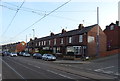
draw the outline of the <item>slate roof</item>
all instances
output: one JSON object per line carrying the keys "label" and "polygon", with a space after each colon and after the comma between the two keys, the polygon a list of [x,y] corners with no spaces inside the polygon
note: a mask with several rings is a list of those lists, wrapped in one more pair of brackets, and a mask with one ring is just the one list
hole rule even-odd
{"label": "slate roof", "polygon": [[95,24],[95,25],[88,26],[83,28],[84,29],[79,30],[81,29],[77,29],[69,31],[68,31],[65,33],[64,34],[60,33],[56,34],[52,36],[48,36],[36,39],[39,40],[48,40],[52,38],[60,37],[71,36],[79,34],[87,33],[88,32],[94,27],[98,25],[99,24]]}

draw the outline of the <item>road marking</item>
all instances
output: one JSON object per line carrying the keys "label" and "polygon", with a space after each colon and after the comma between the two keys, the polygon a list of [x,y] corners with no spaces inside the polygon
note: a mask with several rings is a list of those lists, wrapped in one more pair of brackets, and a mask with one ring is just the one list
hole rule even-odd
{"label": "road marking", "polygon": [[113,74],[119,76],[120,76],[120,73],[116,72],[116,73]]}
{"label": "road marking", "polygon": [[[112,74],[117,75],[112,71],[106,71],[106,69],[112,68],[116,66],[110,66],[108,67],[102,68],[94,70],[94,71],[99,72],[107,73],[108,74]],[[119,75],[119,74],[118,73],[118,75]]]}
{"label": "road marking", "polygon": [[0,60],[1,60],[11,69],[23,79],[25,80],[25,78],[13,68],[6,62],[0,58]]}
{"label": "road marking", "polygon": [[91,69],[86,69],[89,70],[93,70]]}
{"label": "road marking", "polygon": [[55,71],[48,70],[47,71],[58,75],[66,78],[73,79],[73,78],[67,76],[59,73],[53,72]]}
{"label": "road marking", "polygon": [[39,72],[28,67],[23,65],[24,64],[21,64],[17,62],[11,60],[11,61],[24,67],[28,69],[37,73],[39,73]]}
{"label": "road marking", "polygon": [[40,68],[42,67],[36,66],[33,67]]}
{"label": "road marking", "polygon": [[50,70],[46,70],[49,72],[56,74],[59,74],[55,72]]}
{"label": "road marking", "polygon": [[29,63],[28,63],[28,65],[33,65]]}
{"label": "road marking", "polygon": [[105,69],[112,68],[116,66],[110,66],[108,67],[102,68],[94,70],[95,71],[101,71]]}
{"label": "road marking", "polygon": [[62,74],[57,74],[59,75],[70,79],[74,79],[73,78],[66,76]]}

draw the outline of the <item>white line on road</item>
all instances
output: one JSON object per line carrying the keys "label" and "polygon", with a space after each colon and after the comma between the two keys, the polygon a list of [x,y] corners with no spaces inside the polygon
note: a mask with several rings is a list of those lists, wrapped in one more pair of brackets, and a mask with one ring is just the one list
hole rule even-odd
{"label": "white line on road", "polygon": [[42,67],[36,66],[33,67],[40,68]]}
{"label": "white line on road", "polygon": [[33,65],[29,63],[28,63],[28,65]]}
{"label": "white line on road", "polygon": [[37,73],[39,73],[39,72],[28,67],[23,65],[23,64],[16,62],[11,60],[11,61],[24,67],[28,69]]}
{"label": "white line on road", "polygon": [[59,74],[55,72],[50,70],[46,70],[49,72],[56,74]]}
{"label": "white line on road", "polygon": [[72,78],[67,76],[59,73],[53,72],[55,71],[47,70],[49,72],[56,74],[69,79],[74,79]]}
{"label": "white line on road", "polygon": [[99,72],[101,72],[109,74],[113,74],[115,72],[111,71],[107,71],[106,69],[112,68],[116,66],[110,66],[108,67],[102,68],[94,70],[94,71]]}
{"label": "white line on road", "polygon": [[11,69],[23,79],[26,79],[24,77],[13,68],[6,62],[0,58],[0,60],[1,60]]}
{"label": "white line on road", "polygon": [[114,66],[111,66],[107,67],[94,70],[95,71],[100,71],[106,69],[116,67]]}

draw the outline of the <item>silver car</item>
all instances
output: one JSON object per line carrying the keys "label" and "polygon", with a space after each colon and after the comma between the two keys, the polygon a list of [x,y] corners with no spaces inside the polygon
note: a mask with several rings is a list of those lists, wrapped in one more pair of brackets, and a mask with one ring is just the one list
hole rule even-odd
{"label": "silver car", "polygon": [[30,54],[28,53],[24,53],[23,56],[26,57],[30,57]]}
{"label": "silver car", "polygon": [[54,60],[55,62],[56,58],[54,55],[50,54],[43,54],[42,59],[44,60],[48,60],[46,61],[50,60]]}
{"label": "silver car", "polygon": [[17,56],[17,53],[10,53],[11,58],[12,57]]}

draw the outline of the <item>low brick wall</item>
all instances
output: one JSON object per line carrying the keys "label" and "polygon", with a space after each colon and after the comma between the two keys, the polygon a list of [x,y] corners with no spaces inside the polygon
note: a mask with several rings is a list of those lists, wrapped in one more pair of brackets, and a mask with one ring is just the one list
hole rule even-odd
{"label": "low brick wall", "polygon": [[107,51],[103,53],[100,54],[101,57],[103,57],[116,54],[120,54],[120,49],[116,49],[116,50]]}

